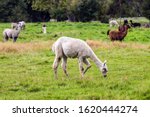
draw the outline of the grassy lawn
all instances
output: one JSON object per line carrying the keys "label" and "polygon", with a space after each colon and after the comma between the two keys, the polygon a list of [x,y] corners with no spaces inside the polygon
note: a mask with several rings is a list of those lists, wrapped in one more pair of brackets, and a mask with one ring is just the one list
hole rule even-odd
{"label": "grassy lawn", "polygon": [[[18,37],[17,43],[13,44],[11,40],[6,43],[0,42],[0,67],[1,65],[0,74],[0,99],[36,99],[77,99],[91,99],[89,100],[98,99],[150,99],[150,41],[150,29],[140,28],[134,28],[130,29],[126,38],[123,43],[117,42],[111,43],[106,34],[106,33],[109,28],[108,24],[102,24],[98,22],[86,23],[69,23],[61,22],[57,23],[53,22],[47,24],[47,34],[42,34],[41,29],[42,23],[27,23],[26,30],[22,31],[19,38]],[[90,70],[86,73],[84,78],[82,79],[79,73],[78,67],[78,63],[77,59],[69,59],[67,68],[69,75],[69,79],[65,76],[60,66],[59,65],[58,72],[58,80],[55,80],[52,68],[54,57],[54,53],[51,52],[51,46],[54,41],[61,36],[68,36],[82,39],[88,42],[96,54],[102,61],[107,60],[108,70],[109,70],[107,78],[103,78],[101,72],[97,68],[95,64],[90,60],[92,66]],[[0,32],[2,33],[3,29],[7,27],[11,27],[9,23],[0,23]]]}

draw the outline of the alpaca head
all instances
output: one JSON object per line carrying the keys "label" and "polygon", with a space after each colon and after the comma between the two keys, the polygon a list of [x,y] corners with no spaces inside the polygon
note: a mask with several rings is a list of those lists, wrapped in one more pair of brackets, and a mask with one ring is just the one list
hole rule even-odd
{"label": "alpaca head", "polygon": [[132,23],[132,20],[130,20],[130,23]]}
{"label": "alpaca head", "polygon": [[15,27],[15,31],[16,30],[20,31],[21,29],[21,25],[19,24]]}
{"label": "alpaca head", "polygon": [[108,69],[106,63],[106,59],[102,65],[101,70],[101,71],[104,77],[108,76],[107,75]]}

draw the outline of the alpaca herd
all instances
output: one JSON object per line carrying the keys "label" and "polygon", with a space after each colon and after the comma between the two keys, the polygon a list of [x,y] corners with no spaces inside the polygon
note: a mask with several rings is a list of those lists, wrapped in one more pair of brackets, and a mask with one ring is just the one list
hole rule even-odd
{"label": "alpaca herd", "polygon": [[15,22],[11,23],[11,28],[14,29],[18,27],[21,27],[21,29],[25,29],[25,24],[26,26],[25,21],[19,21],[21,22],[13,23]]}
{"label": "alpaca herd", "polygon": [[[89,58],[94,62],[101,72],[104,77],[108,76],[107,75],[108,69],[106,63],[106,61],[102,62],[96,55],[89,45],[84,41],[83,40],[69,37],[63,37],[65,36],[58,38],[58,39],[52,46],[52,50],[55,54],[55,58],[53,64],[54,75],[55,79],[58,79],[57,74],[57,70],[59,65],[62,59],[62,63],[61,65],[64,72],[66,76],[68,76],[67,67],[67,59],[70,58],[76,58],[78,59],[79,67],[80,72],[82,77],[84,77],[84,75],[88,70],[91,66],[90,62],[88,61],[88,57]],[[123,25],[119,25],[117,21],[116,20],[112,20],[108,22],[111,29],[114,26],[118,27],[117,28],[117,30],[110,30],[110,28],[107,32],[107,36],[108,35],[111,41],[123,41],[123,40],[127,34],[130,27],[139,27],[142,25],[139,23],[134,23],[132,22],[134,21],[130,20],[131,25],[129,25],[128,20],[124,20],[124,21]],[[21,21],[17,23],[11,23],[11,29],[5,29],[3,32],[3,34],[4,42],[8,41],[9,38],[13,39],[13,42],[16,42],[21,30],[25,29],[25,25],[26,25],[24,21]],[[46,24],[43,24],[42,29],[43,33],[46,34]],[[82,67],[86,64],[86,68]]]}
{"label": "alpaca herd", "polygon": [[127,25],[123,25],[122,27],[121,25],[117,31],[115,30],[110,31],[109,29],[107,32],[107,36],[108,34],[110,38],[111,40],[112,41],[116,41],[117,40],[122,41],[127,34],[127,33],[129,26]]}
{"label": "alpaca herd", "polygon": [[[111,41],[122,41],[124,39],[128,32],[128,28],[133,27],[139,27],[142,25],[139,23],[133,23],[132,19],[131,21],[130,19],[130,27],[127,19],[124,20],[124,22],[123,27],[122,25],[121,27],[117,21],[113,19],[114,20],[110,20],[109,23],[110,28],[114,27],[112,26],[117,26],[118,28],[118,30],[109,30],[107,31],[107,35],[108,35]],[[21,21],[16,23],[11,23],[11,29],[5,29],[3,32],[3,37],[4,42],[8,41],[9,38],[12,38],[14,43],[15,42],[16,42],[17,39],[21,30],[25,29],[25,25],[26,25],[25,21]],[[43,33],[46,34],[46,24],[43,24],[42,29]],[[149,25],[147,25],[144,27],[149,27]]]}
{"label": "alpaca herd", "polygon": [[8,41],[9,38],[12,38],[14,43],[15,41],[16,43],[16,41],[21,30],[21,27],[17,26],[16,28],[12,29],[5,29],[3,32],[4,42]]}
{"label": "alpaca herd", "polygon": [[141,24],[139,23],[133,23],[132,19],[131,21],[130,19],[131,26],[134,27],[141,27]]}
{"label": "alpaca herd", "polygon": [[118,22],[115,20],[113,20],[109,21],[109,25],[111,29],[112,26],[116,26],[119,28],[116,30],[110,30],[110,28],[107,32],[107,36],[108,35],[111,41],[123,41],[123,40],[127,34],[128,33],[128,29],[132,27],[134,28],[137,27],[141,27],[141,24],[140,23],[136,23],[136,21],[134,24],[132,20],[130,20],[130,24],[129,24],[127,19],[124,19],[123,25],[121,25],[119,26]]}
{"label": "alpaca herd", "polygon": [[24,29],[25,29],[25,22],[23,21],[21,21],[17,23],[11,23],[11,30],[10,28],[8,29],[4,29],[3,34],[3,40],[4,42],[8,41],[9,38],[13,39],[13,42],[17,42],[16,41],[19,35],[21,30]]}
{"label": "alpaca herd", "polygon": [[[124,24],[121,26],[120,24],[120,27],[118,23],[117,22],[118,26],[117,24],[118,30],[110,30],[110,28],[107,32],[107,36],[108,35],[111,41],[122,41],[127,34],[128,30],[128,28],[130,28],[129,24],[128,26],[128,21],[126,20],[124,20]],[[116,20],[112,20],[113,22],[115,21],[118,22]],[[110,21],[109,24],[111,23]],[[110,27],[112,26],[111,24]]]}

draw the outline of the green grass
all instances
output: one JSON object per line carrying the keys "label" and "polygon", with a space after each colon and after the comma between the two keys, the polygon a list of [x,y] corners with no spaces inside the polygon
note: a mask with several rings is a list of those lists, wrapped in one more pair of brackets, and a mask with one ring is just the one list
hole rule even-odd
{"label": "green grass", "polygon": [[[45,24],[47,25],[47,34],[43,34],[42,31],[42,23],[28,23],[25,30],[20,33],[19,38],[17,41],[18,42],[29,42],[42,41],[55,40],[59,38],[61,36],[68,36],[78,38],[80,38],[84,40],[97,40],[110,41],[107,35],[108,28],[109,29],[110,29],[108,24],[103,24],[98,22],[80,23],[60,22],[53,22]],[[150,34],[150,30],[148,28],[144,28],[142,27],[140,28],[133,28],[129,29],[127,36],[125,38],[125,42],[143,42],[141,43],[147,42],[145,43],[150,42],[150,35],[147,34]],[[10,23],[0,23],[0,31],[2,35],[2,31],[6,28],[10,28]],[[110,30],[113,30],[117,28],[114,28]],[[2,36],[1,39],[2,41]]]}
{"label": "green grass", "polygon": [[[0,51],[0,99],[16,99],[43,100],[56,99],[60,100],[64,99],[68,100],[69,99],[82,99],[96,100],[111,99],[150,99],[150,58],[150,39],[149,35],[150,33],[150,29],[138,28],[130,29],[124,43],[111,43],[106,35],[106,33],[109,27],[108,24],[102,24],[97,22],[89,23],[70,23],[61,22],[57,23],[48,23],[47,26],[48,30],[48,34],[45,35],[41,33],[41,23],[28,23],[26,29],[27,30],[22,31],[20,36],[17,41],[16,48],[21,44],[28,43],[44,42],[48,43],[49,41],[52,42],[62,35],[80,38],[84,40],[91,40],[100,41],[101,46],[92,47],[97,56],[98,56],[103,62],[106,58],[109,71],[107,78],[103,78],[102,75],[94,63],[90,60],[92,66],[86,74],[82,80],[78,68],[78,63],[77,59],[69,59],[67,68],[69,75],[69,79],[65,76],[60,66],[59,65],[58,72],[58,80],[55,80],[52,68],[54,58],[54,54],[50,50],[51,44],[47,47],[39,46],[40,49],[20,51]],[[7,43],[1,43],[1,50],[5,50],[7,45],[11,50],[13,42]],[[0,23],[0,33],[5,27],[9,27],[10,23]],[[106,45],[109,47],[104,47]]]}

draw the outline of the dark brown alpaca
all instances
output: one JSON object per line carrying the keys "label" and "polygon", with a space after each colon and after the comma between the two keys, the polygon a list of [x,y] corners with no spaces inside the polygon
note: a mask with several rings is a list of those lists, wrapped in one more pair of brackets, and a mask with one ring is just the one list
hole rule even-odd
{"label": "dark brown alpaca", "polygon": [[117,41],[115,40],[122,41],[127,34],[127,33],[129,26],[127,25],[125,25],[121,27],[120,28],[118,31],[114,30],[112,31],[108,30],[107,32],[107,36],[108,34],[109,36],[112,42],[113,41]]}

